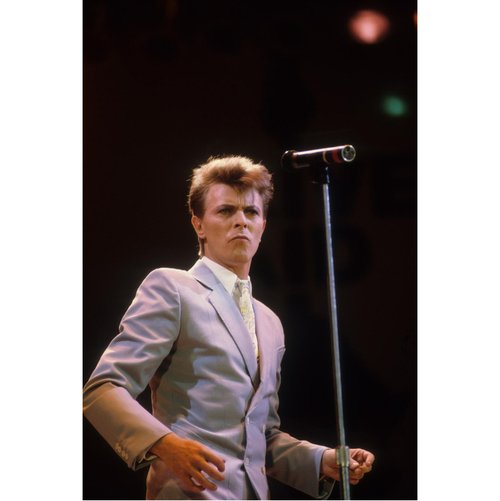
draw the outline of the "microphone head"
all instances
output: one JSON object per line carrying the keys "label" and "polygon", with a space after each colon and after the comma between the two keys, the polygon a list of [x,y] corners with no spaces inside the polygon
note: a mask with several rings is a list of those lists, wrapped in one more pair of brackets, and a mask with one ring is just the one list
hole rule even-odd
{"label": "microphone head", "polygon": [[350,162],[354,160],[356,155],[356,153],[355,148],[351,145],[347,145],[342,148],[341,152],[341,156],[345,163],[346,162]]}
{"label": "microphone head", "polygon": [[294,150],[288,150],[282,155],[281,164],[286,170],[291,170],[317,166],[346,163],[352,162],[356,156],[355,148],[350,144],[341,146],[303,151],[298,152]]}

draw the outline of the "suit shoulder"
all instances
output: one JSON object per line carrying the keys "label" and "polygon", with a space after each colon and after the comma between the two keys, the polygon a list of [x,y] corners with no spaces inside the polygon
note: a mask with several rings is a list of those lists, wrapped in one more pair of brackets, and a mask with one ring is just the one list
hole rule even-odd
{"label": "suit shoulder", "polygon": [[164,288],[177,290],[178,286],[191,282],[195,279],[185,270],[163,267],[154,269],[148,273],[148,274],[141,283],[140,288]]}
{"label": "suit shoulder", "polygon": [[146,278],[151,276],[156,277],[165,277],[169,278],[186,277],[190,277],[188,271],[180,269],[165,267],[161,267],[151,270]]}
{"label": "suit shoulder", "polygon": [[154,269],[148,273],[148,274],[143,281],[165,280],[172,281],[181,280],[185,280],[193,277],[187,272],[189,271],[173,268],[162,267]]}
{"label": "suit shoulder", "polygon": [[255,303],[256,303],[262,312],[273,320],[281,324],[281,321],[277,314],[270,308],[266,305],[260,301],[254,298]]}

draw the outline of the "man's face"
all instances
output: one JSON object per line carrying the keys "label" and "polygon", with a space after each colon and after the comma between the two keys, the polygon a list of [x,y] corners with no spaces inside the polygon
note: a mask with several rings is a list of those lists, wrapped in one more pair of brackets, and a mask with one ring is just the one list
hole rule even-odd
{"label": "man's face", "polygon": [[242,279],[246,279],[250,268],[251,261],[257,250],[266,224],[264,217],[262,198],[255,189],[249,189],[240,193],[230,186],[225,184],[214,184],[209,188],[205,200],[205,211],[202,217],[192,216],[192,223],[199,238],[204,240],[204,255],[221,265],[233,271]]}

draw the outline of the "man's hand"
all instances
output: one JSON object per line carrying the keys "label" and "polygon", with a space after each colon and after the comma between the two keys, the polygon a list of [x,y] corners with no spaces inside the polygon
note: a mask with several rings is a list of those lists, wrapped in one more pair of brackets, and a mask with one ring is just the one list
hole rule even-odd
{"label": "man's hand", "polygon": [[173,478],[184,491],[194,493],[204,491],[205,489],[216,490],[217,486],[208,478],[219,481],[225,480],[222,474],[225,468],[224,460],[208,448],[201,444],[195,441],[182,438],[172,432],[161,438],[150,450],[154,454],[160,458],[169,476]]}
{"label": "man's hand", "polygon": [[[375,458],[373,454],[363,449],[349,449],[350,460],[349,463],[349,472],[350,484],[355,485],[362,479],[365,474],[371,470]],[[327,476],[336,480],[340,480],[341,473],[337,461],[336,449],[327,449],[323,455],[321,463],[321,474]]]}

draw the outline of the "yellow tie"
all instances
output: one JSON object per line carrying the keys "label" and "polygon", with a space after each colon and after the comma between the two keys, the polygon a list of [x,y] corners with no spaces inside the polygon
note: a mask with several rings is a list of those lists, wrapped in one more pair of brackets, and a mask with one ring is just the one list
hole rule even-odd
{"label": "yellow tie", "polygon": [[248,280],[246,281],[237,279],[235,286],[235,290],[237,302],[245,324],[250,334],[256,357],[258,357],[258,345],[255,330],[255,320],[250,291],[250,285]]}

